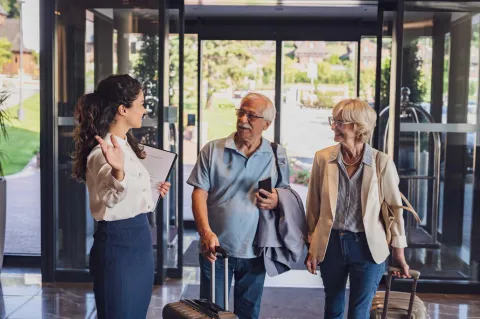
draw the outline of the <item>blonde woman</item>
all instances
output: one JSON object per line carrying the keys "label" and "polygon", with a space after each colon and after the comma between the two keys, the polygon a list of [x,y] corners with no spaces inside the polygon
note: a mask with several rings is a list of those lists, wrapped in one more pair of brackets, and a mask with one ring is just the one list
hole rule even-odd
{"label": "blonde woman", "polygon": [[[329,120],[337,144],[317,152],[314,159],[307,200],[307,219],[309,231],[309,252],[305,262],[309,273],[316,274],[317,265],[320,265],[320,271],[325,289],[325,318],[343,318],[347,277],[349,277],[350,285],[349,311],[348,318],[368,318],[372,300],[385,269],[385,261],[390,253],[381,219],[378,186],[378,178],[382,179],[385,199],[391,206],[401,206],[401,198],[398,186],[399,179],[394,162],[385,153],[380,153],[368,144],[372,135],[376,122],[376,112],[366,103],[357,99],[347,99],[338,103],[333,110],[333,116]],[[392,229],[393,257],[400,266],[403,274],[397,273],[396,276],[407,276],[409,268],[405,260],[404,253],[406,241],[402,209],[395,209],[395,220]],[[380,178],[376,172],[376,159],[383,163]]]}

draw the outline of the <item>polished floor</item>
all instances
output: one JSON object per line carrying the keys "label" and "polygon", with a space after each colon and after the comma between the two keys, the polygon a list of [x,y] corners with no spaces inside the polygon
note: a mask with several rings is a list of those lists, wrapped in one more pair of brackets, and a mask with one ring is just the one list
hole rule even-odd
{"label": "polished floor", "polygon": [[[28,270],[4,269],[2,273],[0,291],[2,298],[0,302],[0,318],[32,319],[41,318],[96,318],[95,303],[90,284],[42,284],[40,275],[37,270]],[[292,304],[292,296],[298,295],[301,290],[307,290],[311,293],[317,291],[319,300],[322,300],[323,291],[321,281],[318,277],[310,276],[303,271],[293,271],[288,274],[273,278],[268,278],[265,285],[271,289],[278,288],[282,293],[277,295],[278,305],[270,314],[262,312],[262,318],[295,319],[321,318],[323,306],[320,302],[309,307],[304,307],[298,304]],[[480,295],[475,296],[459,295],[424,294],[419,296],[425,301],[431,318],[480,318]],[[183,296],[188,296],[185,291],[194,291],[199,282],[198,268],[186,267],[184,271],[184,278],[180,280],[168,280],[165,285],[154,287],[148,318],[161,318],[162,309],[168,303],[178,300]],[[282,316],[282,305],[299,309],[296,316]],[[306,282],[310,283],[300,288],[298,282]],[[312,312],[319,315],[312,316]]]}

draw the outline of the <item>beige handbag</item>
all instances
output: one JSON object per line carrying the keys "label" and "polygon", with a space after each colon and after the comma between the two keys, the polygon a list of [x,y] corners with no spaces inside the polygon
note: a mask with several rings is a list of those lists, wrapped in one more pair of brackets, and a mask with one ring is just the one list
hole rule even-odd
{"label": "beige handbag", "polygon": [[392,207],[385,201],[383,191],[383,182],[381,177],[380,160],[379,162],[380,154],[379,150],[376,156],[376,166],[378,183],[378,187],[379,197],[381,205],[381,219],[383,223],[385,229],[386,237],[387,242],[390,247],[392,238],[391,228],[395,220],[395,216],[393,212],[393,208],[401,208],[412,213],[417,222],[421,222],[420,218],[410,203],[404,195],[400,191],[401,199],[405,202],[407,206]]}

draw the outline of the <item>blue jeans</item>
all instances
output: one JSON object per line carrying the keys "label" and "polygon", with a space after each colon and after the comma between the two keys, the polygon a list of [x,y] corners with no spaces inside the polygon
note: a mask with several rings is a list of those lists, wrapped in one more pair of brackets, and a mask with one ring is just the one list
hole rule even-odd
{"label": "blue jeans", "polygon": [[[228,267],[229,293],[231,286],[233,275],[235,279],[234,292],[234,313],[241,319],[255,319],[259,317],[262,295],[266,272],[263,257],[248,259],[229,257]],[[225,308],[224,293],[224,260],[218,257],[215,266],[215,303],[224,308]],[[200,284],[200,298],[211,300],[210,285],[210,277],[211,263],[201,255],[199,256],[201,273]]]}
{"label": "blue jeans", "polygon": [[369,317],[370,310],[372,301],[379,283],[385,270],[385,262],[379,264],[375,263],[369,249],[365,233],[355,233],[347,231],[332,230],[328,244],[325,258],[320,264],[321,275],[325,289],[325,318],[343,318],[345,306],[345,297],[347,277],[349,276],[350,280],[350,292],[348,318],[364,319]]}

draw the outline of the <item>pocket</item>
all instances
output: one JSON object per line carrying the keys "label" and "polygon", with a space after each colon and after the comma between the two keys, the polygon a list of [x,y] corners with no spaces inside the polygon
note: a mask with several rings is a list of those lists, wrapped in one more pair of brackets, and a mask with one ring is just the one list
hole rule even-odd
{"label": "pocket", "polygon": [[361,253],[361,259],[362,259],[366,262],[371,263],[375,263],[375,262],[372,255],[365,233],[361,233],[363,234],[360,236],[359,235],[358,246],[359,250]]}

